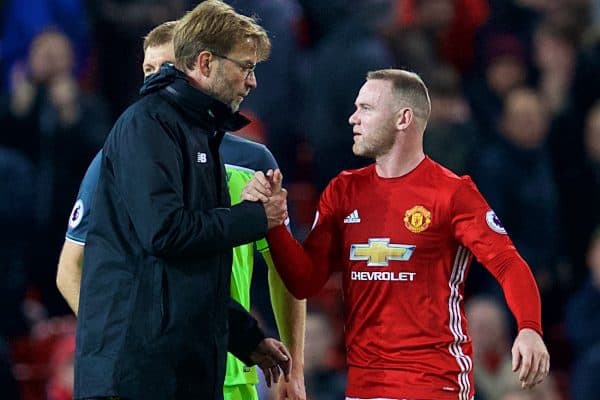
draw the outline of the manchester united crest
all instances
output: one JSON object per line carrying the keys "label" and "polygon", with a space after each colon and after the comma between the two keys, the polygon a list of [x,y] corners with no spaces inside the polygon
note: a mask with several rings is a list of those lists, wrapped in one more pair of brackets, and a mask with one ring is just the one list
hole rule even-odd
{"label": "manchester united crest", "polygon": [[419,233],[424,231],[430,226],[431,222],[431,212],[422,206],[418,205],[406,211],[404,219],[404,222],[407,229],[414,233]]}

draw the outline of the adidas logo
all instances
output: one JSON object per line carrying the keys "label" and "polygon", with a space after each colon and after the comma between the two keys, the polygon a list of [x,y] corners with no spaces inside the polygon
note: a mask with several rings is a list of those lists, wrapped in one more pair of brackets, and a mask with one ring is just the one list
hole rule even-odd
{"label": "adidas logo", "polygon": [[346,223],[360,223],[361,221],[357,210],[355,209],[354,211],[345,218],[343,222]]}

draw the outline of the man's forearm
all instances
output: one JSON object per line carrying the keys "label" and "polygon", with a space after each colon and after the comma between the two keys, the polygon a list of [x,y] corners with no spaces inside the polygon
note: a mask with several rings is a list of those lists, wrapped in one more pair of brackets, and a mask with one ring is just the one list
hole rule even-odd
{"label": "man's forearm", "polygon": [[[299,299],[303,299],[315,294],[324,286],[330,275],[329,268],[314,262],[312,257],[319,257],[319,255],[309,254],[304,248],[289,232],[284,225],[280,225],[268,231],[267,237],[272,257],[280,277],[285,284],[289,292]],[[328,234],[326,231],[322,230],[317,233],[313,230],[305,242],[305,245],[312,237],[312,241],[316,243],[323,242]],[[322,249],[319,254],[323,253]]]}
{"label": "man's forearm", "polygon": [[514,251],[509,251],[499,255],[485,265],[494,276],[502,287],[507,303],[517,322],[518,329],[530,328],[542,336],[541,310],[541,303],[539,291],[534,277],[525,261]]}
{"label": "man's forearm", "polygon": [[63,282],[58,284],[58,288],[61,294],[75,315],[76,317],[78,314],[78,308],[80,292],[79,283],[73,279],[74,280]]}
{"label": "man's forearm", "polygon": [[251,358],[251,353],[256,350],[259,344],[265,337],[256,320],[244,307],[231,297],[228,298],[228,316],[229,332],[228,351],[247,365],[253,365],[253,361]]}
{"label": "man's forearm", "polygon": [[286,288],[275,268],[269,251],[261,252],[268,266],[268,275],[270,295],[273,311],[281,340],[288,348],[292,356],[293,362],[292,367],[293,371],[303,371],[304,361],[304,339],[306,312],[306,301],[296,299]]}
{"label": "man's forearm", "polygon": [[58,266],[56,282],[59,291],[75,314],[78,315],[78,308],[80,292],[83,258],[83,246],[65,240],[60,256]]}

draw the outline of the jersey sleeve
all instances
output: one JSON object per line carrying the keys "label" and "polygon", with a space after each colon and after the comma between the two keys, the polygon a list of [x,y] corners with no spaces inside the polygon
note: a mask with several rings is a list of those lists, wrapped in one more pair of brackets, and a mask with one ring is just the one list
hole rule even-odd
{"label": "jersey sleeve", "polygon": [[269,169],[274,169],[272,170],[279,168],[278,164],[275,158],[269,149],[265,146],[261,146],[263,150],[262,155],[262,162],[261,160],[262,165],[260,169],[264,172],[265,172]]}
{"label": "jersey sleeve", "polygon": [[270,230],[267,235],[275,265],[283,281],[290,292],[297,298],[305,298],[317,293],[326,282],[333,271],[337,269],[340,261],[341,237],[336,221],[335,203],[337,205],[335,183],[330,183],[320,198],[313,227],[303,245],[294,239],[289,231],[282,225]]}
{"label": "jersey sleeve", "polygon": [[98,183],[100,172],[100,167],[102,152],[99,152],[95,157],[88,168],[80,186],[76,201],[71,212],[67,226],[66,239],[81,245],[85,245],[88,230],[90,213],[92,204]]}
{"label": "jersey sleeve", "polygon": [[451,220],[453,233],[458,242],[468,248],[474,255],[496,279],[502,287],[508,305],[516,319],[519,329],[530,328],[541,334],[541,305],[538,287],[528,265],[519,254],[499,219],[478,190],[470,178],[465,177],[451,199]]}

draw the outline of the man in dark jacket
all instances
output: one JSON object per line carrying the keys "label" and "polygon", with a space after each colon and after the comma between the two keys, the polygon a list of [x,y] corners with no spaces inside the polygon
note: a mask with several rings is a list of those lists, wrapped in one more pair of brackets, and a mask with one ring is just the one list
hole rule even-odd
{"label": "man in dark jacket", "polygon": [[268,228],[281,223],[288,215],[278,210],[282,204],[242,203],[231,208],[223,167],[218,150],[224,131],[242,128],[248,121],[236,111],[244,97],[256,86],[255,65],[268,57],[270,43],[265,31],[252,19],[238,14],[230,7],[218,0],[207,0],[179,21],[174,40],[177,63],[182,71],[168,67],[146,86],[145,96],[125,111],[114,126],[104,147],[99,182],[86,245],[79,310],[75,372],[75,399],[119,396],[124,399],[221,399],[227,349],[249,364],[258,363],[264,370],[269,381],[271,372],[277,377],[279,365],[287,375],[290,367],[289,352],[278,342],[264,337],[252,319],[228,296],[232,247],[264,236]]}

